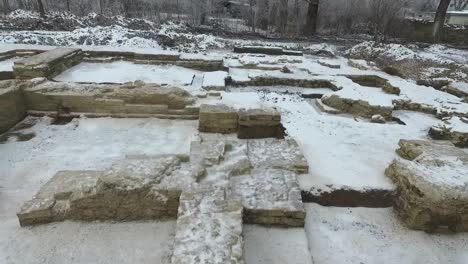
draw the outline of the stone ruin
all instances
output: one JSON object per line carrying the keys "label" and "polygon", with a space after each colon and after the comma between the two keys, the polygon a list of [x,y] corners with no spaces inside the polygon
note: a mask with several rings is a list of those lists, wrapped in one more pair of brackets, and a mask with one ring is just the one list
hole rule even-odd
{"label": "stone ruin", "polygon": [[83,58],[83,53],[81,49],[62,48],[58,48],[53,50],[36,55],[28,58],[24,58],[15,62],[14,68],[14,74],[17,79],[29,79],[39,77],[43,77],[52,78],[64,70],[80,63]]}
{"label": "stone ruin", "polygon": [[452,231],[468,231],[468,175],[464,174],[468,166],[468,155],[464,150],[454,147],[451,143],[414,140],[403,140],[399,141],[400,148],[396,151],[400,157],[394,160],[386,170],[385,174],[392,179],[396,186],[395,208],[402,220],[409,228],[431,232],[451,230]]}
{"label": "stone ruin", "polygon": [[243,139],[256,138],[267,138],[269,137],[284,138],[284,129],[281,123],[281,116],[275,109],[243,109],[237,110],[231,107],[224,105],[209,105],[205,104],[200,106],[200,115],[199,130],[203,132],[214,133],[220,133],[224,134],[237,132],[239,138]]}
{"label": "stone ruin", "polygon": [[308,172],[308,165],[297,144],[291,139],[239,139],[230,135],[201,133],[198,139],[191,143],[189,155],[165,155],[149,156],[143,155],[129,156],[103,171],[60,171],[45,184],[33,198],[25,203],[17,214],[21,226],[27,226],[67,220],[91,221],[98,220],[123,221],[177,218],[172,263],[244,263],[242,251],[243,244],[242,231],[242,224],[258,224],[288,227],[303,227],[305,220],[305,210],[302,202],[300,189],[296,179],[298,174]]}

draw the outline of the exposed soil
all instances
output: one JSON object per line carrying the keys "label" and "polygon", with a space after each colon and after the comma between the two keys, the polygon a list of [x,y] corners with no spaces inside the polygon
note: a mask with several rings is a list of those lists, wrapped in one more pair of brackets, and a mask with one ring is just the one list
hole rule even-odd
{"label": "exposed soil", "polygon": [[378,208],[393,207],[393,192],[389,190],[371,190],[361,191],[345,189],[336,189],[330,192],[323,192],[318,195],[312,193],[307,191],[302,191],[302,198],[303,202],[307,203],[311,202],[319,204],[323,206],[346,207],[361,207]]}

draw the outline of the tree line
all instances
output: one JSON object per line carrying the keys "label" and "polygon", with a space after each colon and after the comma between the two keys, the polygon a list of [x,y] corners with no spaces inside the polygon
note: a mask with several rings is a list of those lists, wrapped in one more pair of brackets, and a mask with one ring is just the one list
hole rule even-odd
{"label": "tree line", "polygon": [[194,26],[207,25],[214,25],[226,29],[242,32],[249,31],[264,35],[273,34],[278,34],[282,36],[310,36],[315,34],[318,28],[325,33],[336,34],[368,33],[378,36],[387,36],[398,32],[402,26],[402,22],[412,11],[435,12],[433,36],[437,38],[442,30],[448,9],[461,10],[468,7],[468,0],[330,0],[326,1],[312,0],[2,0],[2,8],[5,14],[16,9],[34,10],[39,12],[41,16],[46,16],[46,11],[66,11],[79,16],[84,16],[91,12],[108,15],[119,15],[164,21],[168,20],[184,22]]}

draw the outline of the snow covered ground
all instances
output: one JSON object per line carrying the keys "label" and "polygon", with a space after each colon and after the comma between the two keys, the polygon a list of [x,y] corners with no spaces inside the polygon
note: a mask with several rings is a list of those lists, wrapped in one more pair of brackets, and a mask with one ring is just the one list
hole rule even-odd
{"label": "snow covered ground", "polygon": [[266,263],[273,264],[281,264],[285,263],[292,264],[313,264],[311,255],[309,251],[307,238],[303,228],[284,228],[266,227],[255,225],[244,225],[243,227],[244,243],[244,256],[247,264],[262,264]]}
{"label": "snow covered ground", "polygon": [[315,204],[306,204],[307,217],[306,222],[306,231],[314,263],[326,264],[343,263],[357,264],[366,263],[399,263],[403,264],[418,263],[436,264],[440,263],[461,264],[468,262],[468,253],[466,249],[468,245],[468,234],[428,234],[423,232],[410,230],[403,226],[391,208],[378,209],[325,207]]}
{"label": "snow covered ground", "polygon": [[202,72],[182,67],[171,65],[158,65],[136,64],[130,62],[118,61],[119,62],[103,63],[82,63],[65,71],[53,79],[58,81],[71,82],[85,82],[108,83],[120,83],[133,82],[139,80],[149,83],[172,85],[180,85],[184,86],[191,85],[196,74],[200,74]]}

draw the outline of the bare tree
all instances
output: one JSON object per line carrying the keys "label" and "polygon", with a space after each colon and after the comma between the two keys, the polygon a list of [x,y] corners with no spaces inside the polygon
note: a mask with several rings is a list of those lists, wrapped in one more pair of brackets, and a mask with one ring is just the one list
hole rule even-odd
{"label": "bare tree", "polygon": [[249,18],[248,18],[250,25],[251,23],[252,32],[255,32],[256,30],[256,0],[249,0]]}
{"label": "bare tree", "polygon": [[8,0],[3,0],[3,10],[5,15],[9,13],[11,10],[11,8]]}
{"label": "bare tree", "polygon": [[468,0],[452,0],[452,2],[450,6],[454,8],[456,11],[460,11],[465,9],[468,5]]}
{"label": "bare tree", "polygon": [[433,36],[436,41],[440,40],[440,35],[443,29],[448,8],[450,4],[451,0],[440,0],[440,2],[437,10],[435,16],[433,28]]}
{"label": "bare tree", "polygon": [[45,11],[44,6],[42,0],[37,0],[37,3],[39,11],[41,17],[45,17]]}
{"label": "bare tree", "polygon": [[386,0],[370,0],[370,8],[371,16],[370,20],[372,29],[374,35],[375,41],[379,41],[384,40],[391,30],[395,28],[394,24],[401,18],[403,17],[402,11],[408,0],[394,0],[390,1]]}
{"label": "bare tree", "polygon": [[304,30],[304,35],[309,36],[314,35],[316,32],[317,28],[317,24],[319,7],[319,0],[306,0],[308,3],[308,9],[307,13],[306,24]]}
{"label": "bare tree", "polygon": [[287,30],[288,20],[288,0],[280,0],[279,17],[279,21],[278,19],[279,24],[278,26],[281,33],[284,34],[285,34]]}

